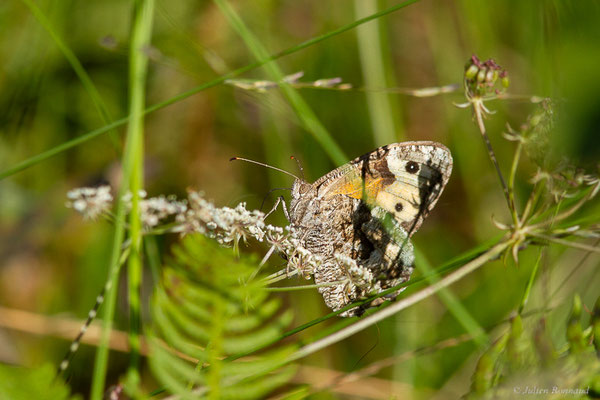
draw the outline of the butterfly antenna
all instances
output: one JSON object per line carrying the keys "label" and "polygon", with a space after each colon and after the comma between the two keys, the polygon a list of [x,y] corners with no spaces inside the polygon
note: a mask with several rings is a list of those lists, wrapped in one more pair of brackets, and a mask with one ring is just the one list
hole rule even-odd
{"label": "butterfly antenna", "polygon": [[290,156],[290,158],[294,160],[297,164],[300,171],[301,176],[304,181],[305,179],[303,169],[303,168],[299,160],[293,156]]}
{"label": "butterfly antenna", "polygon": [[284,170],[267,164],[252,160],[244,158],[238,157],[233,157],[229,160],[231,161],[238,160],[245,161],[247,162],[256,164],[267,168],[273,169],[286,174],[295,178],[295,179],[302,180],[297,176],[289,172]]}

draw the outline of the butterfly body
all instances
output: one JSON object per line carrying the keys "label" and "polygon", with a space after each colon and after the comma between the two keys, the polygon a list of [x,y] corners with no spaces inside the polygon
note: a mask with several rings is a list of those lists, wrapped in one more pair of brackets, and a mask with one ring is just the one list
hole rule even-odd
{"label": "butterfly body", "polygon": [[[354,160],[330,172],[311,184],[299,179],[294,182],[289,211],[290,223],[297,234],[300,245],[313,254],[318,256],[322,261],[314,271],[304,271],[313,274],[328,307],[336,311],[353,302],[408,280],[414,259],[412,245],[409,240],[436,203],[449,178],[452,167],[452,159],[449,150],[443,145],[433,142],[404,142],[381,147]],[[365,310],[354,308],[344,312],[342,316],[358,315]],[[379,299],[373,306],[383,302]]]}

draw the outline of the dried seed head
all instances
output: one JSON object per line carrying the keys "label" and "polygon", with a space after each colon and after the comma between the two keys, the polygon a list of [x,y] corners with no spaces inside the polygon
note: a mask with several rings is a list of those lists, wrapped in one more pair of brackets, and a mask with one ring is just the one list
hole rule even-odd
{"label": "dried seed head", "polygon": [[187,209],[187,205],[185,201],[178,201],[173,197],[161,196],[142,200],[140,203],[141,218],[143,223],[146,228],[154,228],[160,223],[164,223],[167,218],[171,216],[176,216],[184,213]]}
{"label": "dried seed head", "polygon": [[112,205],[113,198],[110,192],[111,188],[107,185],[103,186],[95,187],[86,187],[70,190],[67,194],[68,201],[67,201],[66,206],[73,209],[82,214],[85,219],[95,219],[99,216],[108,212]]}

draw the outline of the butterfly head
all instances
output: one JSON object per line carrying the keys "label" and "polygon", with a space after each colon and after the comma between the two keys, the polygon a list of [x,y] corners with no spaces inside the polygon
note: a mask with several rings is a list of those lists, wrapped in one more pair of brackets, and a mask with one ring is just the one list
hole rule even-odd
{"label": "butterfly head", "polygon": [[289,211],[290,215],[291,223],[297,225],[304,219],[308,217],[312,209],[313,211],[317,208],[311,206],[317,199],[317,191],[316,186],[301,179],[296,179],[292,185],[290,207]]}

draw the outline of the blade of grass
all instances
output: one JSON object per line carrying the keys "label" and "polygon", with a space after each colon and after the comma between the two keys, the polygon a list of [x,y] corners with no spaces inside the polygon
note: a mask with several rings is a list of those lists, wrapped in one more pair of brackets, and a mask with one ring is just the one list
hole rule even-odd
{"label": "blade of grass", "polygon": [[160,250],[157,241],[156,237],[145,234],[144,237],[144,243],[143,247],[145,252],[146,260],[148,261],[148,265],[151,272],[153,281],[158,283],[160,279],[161,267],[162,262],[161,261]]}
{"label": "blade of grass", "polygon": [[[129,176],[125,168],[123,168],[123,182],[118,194],[117,207],[115,218],[115,231],[113,239],[106,290],[106,299],[103,312],[103,323],[101,336],[95,358],[90,398],[93,400],[101,400],[103,395],[108,357],[109,341],[115,309],[119,275],[121,263],[120,261],[122,248],[121,247],[125,234],[125,205],[122,199],[127,190]],[[127,154],[128,149],[125,149],[125,154]]]}
{"label": "blade of grass", "polygon": [[[131,349],[131,363],[128,373],[128,383],[133,391],[139,381],[139,351],[140,345],[139,332],[140,328],[139,295],[141,276],[141,246],[142,240],[139,207],[139,192],[142,187],[143,159],[143,126],[145,87],[148,59],[143,49],[149,45],[153,18],[154,0],[137,0],[134,6],[130,52],[129,78],[130,82],[129,106],[130,112],[123,159],[123,181],[119,191],[115,233],[113,244],[111,275],[115,284],[118,273],[118,265],[113,262],[119,259],[120,250],[124,237],[125,206],[122,198],[129,189],[132,194],[132,200],[130,216],[130,231],[131,251],[128,262],[129,282],[130,326],[129,341]],[[96,357],[90,399],[95,400],[102,399],[104,390],[108,359],[108,342],[114,316],[117,291],[114,283],[109,290],[104,316],[102,335]]]}
{"label": "blade of grass", "polygon": [[543,252],[543,248],[538,249],[538,256],[531,272],[520,304],[518,310],[518,314],[522,314],[523,311],[529,299],[534,282],[537,275],[538,270],[541,263]]}
{"label": "blade of grass", "polygon": [[[334,163],[340,165],[345,163],[348,159],[326,129],[321,123],[310,107],[294,88],[282,81],[284,74],[275,62],[271,62],[264,65],[267,72],[275,82],[281,82],[280,87],[282,92],[292,106],[304,127],[321,145]],[[268,52],[253,33],[249,29],[233,8],[224,0],[214,0],[216,4],[226,18],[233,29],[237,32],[256,59],[261,60],[269,57]]]}
{"label": "blade of grass", "polygon": [[[357,28],[356,32],[361,65],[365,86],[369,88],[386,88],[395,86],[388,82],[384,61],[389,62],[389,57],[385,57],[382,46],[382,31],[378,20],[374,20]],[[371,90],[366,92],[366,96],[374,138],[377,146],[392,143],[405,136],[396,127],[397,118],[394,118],[395,113],[391,103],[389,93],[382,91]],[[355,16],[360,17],[371,14],[377,9],[377,0],[354,0]]]}
{"label": "blade of grass", "polygon": [[133,156],[130,180],[130,191],[132,195],[129,219],[129,230],[131,245],[131,253],[128,261],[128,284],[130,327],[129,331],[130,355],[130,363],[127,373],[127,383],[131,392],[136,393],[140,380],[140,357],[141,305],[140,295],[142,276],[142,250],[143,238],[140,203],[140,193],[143,187],[144,143],[143,139],[144,125],[145,89],[148,66],[148,56],[145,50],[150,46],[154,11],[154,0],[135,0],[134,5],[131,44],[129,48],[129,103],[130,115],[127,133],[128,144],[132,150]]}
{"label": "blade of grass", "polygon": [[[250,64],[230,72],[164,101],[155,104],[149,107],[145,110],[145,114],[152,113],[200,92],[218,85],[227,80],[259,67],[280,58],[296,52],[337,35],[345,32],[372,20],[376,19],[399,10],[420,0],[408,0],[366,17],[345,25],[339,28],[296,45],[275,54],[265,59]],[[86,142],[117,127],[124,125],[128,120],[127,116],[112,123],[91,131],[76,138],[61,144],[44,152],[29,158],[1,172],[0,173],[0,180],[4,179],[69,149]]]}
{"label": "blade of grass", "polygon": [[[40,24],[49,34],[70,65],[81,82],[83,87],[89,95],[93,103],[101,117],[102,121],[106,124],[111,124],[111,118],[108,109],[104,103],[96,87],[77,57],[73,52],[66,44],[54,28],[49,20],[38,6],[30,0],[22,0],[24,4],[28,7],[30,11]],[[110,129],[110,136],[116,149],[120,149],[120,145],[117,133]]]}

